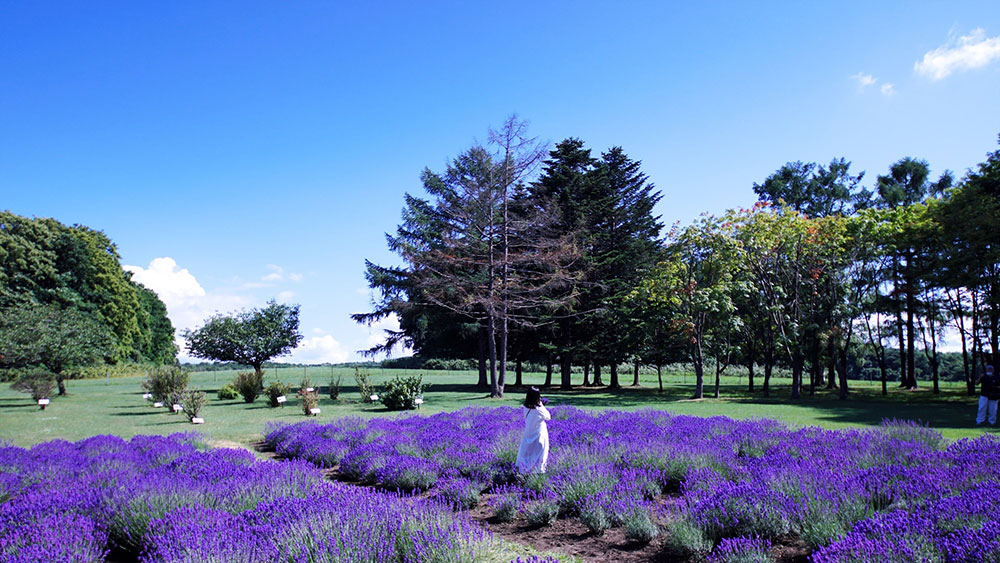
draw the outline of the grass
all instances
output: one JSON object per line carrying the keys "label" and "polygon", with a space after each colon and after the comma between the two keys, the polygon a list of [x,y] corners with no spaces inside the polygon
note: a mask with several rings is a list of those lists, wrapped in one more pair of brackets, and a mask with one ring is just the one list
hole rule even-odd
{"label": "grass", "polygon": [[[641,374],[640,387],[627,386],[620,390],[601,388],[578,388],[572,391],[542,390],[551,401],[550,406],[571,405],[589,409],[623,409],[656,408],[679,414],[741,418],[773,418],[794,426],[820,426],[832,429],[878,425],[883,418],[921,420],[952,440],[996,431],[975,427],[974,420],[977,397],[968,397],[962,384],[945,383],[939,396],[931,393],[928,383],[916,391],[898,390],[891,384],[888,397],[881,396],[878,383],[852,381],[851,398],[841,402],[834,391],[805,392],[800,401],[790,401],[788,379],[773,379],[771,398],[745,392],[745,378],[723,377],[720,399],[690,400],[694,390],[694,376],[674,371],[664,375],[665,393],[658,393],[655,374]],[[204,425],[193,426],[183,414],[170,414],[164,409],[155,409],[141,397],[140,377],[67,381],[68,396],[54,398],[48,408],[41,412],[28,395],[11,390],[9,384],[0,385],[0,440],[22,447],[54,439],[78,440],[95,434],[136,435],[198,431],[215,443],[230,442],[246,445],[260,438],[266,421],[296,422],[306,420],[293,393],[283,408],[269,408],[263,395],[252,405],[239,400],[218,401],[216,389],[233,378],[234,371],[192,373],[189,388],[204,390],[209,398],[201,415],[206,421]],[[524,392],[509,385],[505,399],[491,399],[474,385],[477,378],[475,372],[395,370],[376,370],[371,371],[376,388],[396,374],[405,375],[424,374],[424,381],[431,384],[419,413],[428,414],[474,406],[518,406]],[[295,387],[305,374],[320,391],[320,422],[343,416],[396,416],[379,404],[361,404],[352,369],[323,367],[273,369],[265,374],[265,383],[276,378]],[[341,399],[333,402],[325,392],[331,373],[342,377]],[[541,385],[545,374],[525,374],[524,383]],[[622,384],[631,384],[631,373],[622,374]],[[706,384],[706,393],[711,395],[713,388]],[[582,377],[576,374],[573,379],[578,384]]]}

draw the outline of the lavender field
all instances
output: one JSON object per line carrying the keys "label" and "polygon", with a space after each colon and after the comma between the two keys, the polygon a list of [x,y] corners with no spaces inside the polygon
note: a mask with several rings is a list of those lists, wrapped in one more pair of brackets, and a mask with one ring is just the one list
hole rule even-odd
{"label": "lavender field", "polygon": [[430,416],[367,420],[348,418],[325,424],[310,422],[269,427],[265,443],[283,457],[334,469],[339,479],[405,492],[429,491],[428,497],[455,508],[456,518],[487,499],[496,521],[522,520],[526,525],[545,526],[559,519],[579,519],[594,534],[622,527],[629,542],[656,546],[657,558],[669,560],[768,561],[795,545],[800,555],[818,562],[881,561],[1000,561],[999,518],[995,505],[1000,495],[1000,440],[986,436],[947,444],[935,430],[911,423],[886,421],[879,429],[836,431],[815,428],[791,429],[773,421],[676,416],[659,411],[593,413],[569,407],[555,407],[549,428],[552,447],[548,474],[523,477],[513,469],[521,427],[520,410],[509,408],[472,408]]}
{"label": "lavender field", "polygon": [[153,562],[342,562],[449,561],[472,562],[509,561],[519,555],[466,518],[432,502],[325,481],[316,467],[305,462],[258,461],[249,451],[222,449],[202,452],[196,439],[185,434],[168,437],[138,436],[129,441],[103,435],[78,442],[52,441],[27,449],[0,447],[0,561],[5,563],[130,561]]}

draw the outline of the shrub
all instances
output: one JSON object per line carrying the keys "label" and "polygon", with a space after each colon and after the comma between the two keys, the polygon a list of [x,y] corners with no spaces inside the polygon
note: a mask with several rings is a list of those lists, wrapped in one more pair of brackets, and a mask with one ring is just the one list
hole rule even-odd
{"label": "shrub", "polygon": [[648,510],[637,507],[624,516],[624,525],[625,537],[629,541],[641,544],[647,544],[659,535],[659,529],[657,525],[653,520]]}
{"label": "shrub", "polygon": [[381,403],[391,410],[411,410],[416,408],[416,399],[422,395],[424,390],[429,386],[422,384],[422,375],[407,377],[397,376],[394,379],[387,382],[383,391],[380,396]]}
{"label": "shrub", "polygon": [[234,400],[238,398],[239,394],[235,387],[234,387],[233,383],[227,383],[220,387],[217,393],[217,398],[220,400]]}
{"label": "shrub", "polygon": [[190,390],[182,393],[180,399],[183,411],[190,419],[196,418],[205,404],[205,393],[201,391],[196,391]]}
{"label": "shrub", "polygon": [[541,527],[550,525],[555,521],[559,513],[559,502],[553,497],[547,496],[541,496],[536,500],[530,503],[525,510],[525,514],[528,524],[534,527]]}
{"label": "shrub", "polygon": [[520,511],[522,500],[522,495],[519,489],[511,487],[501,487],[495,491],[495,496],[490,500],[490,504],[494,509],[494,516],[498,522],[509,522],[514,520]]}
{"label": "shrub", "polygon": [[478,505],[483,487],[481,483],[463,478],[444,480],[443,482],[439,481],[436,485],[438,498],[455,509],[469,509]]}
{"label": "shrub", "polygon": [[167,403],[164,405],[170,410],[171,414],[175,414],[179,411],[175,411],[173,405],[181,405],[181,410],[183,410],[183,397],[185,392],[184,390],[172,391],[167,398]]}
{"label": "shrub", "polygon": [[604,507],[598,502],[589,501],[591,502],[585,502],[580,511],[579,518],[587,527],[590,531],[596,535],[601,535],[607,530],[611,528],[611,519]]}
{"label": "shrub", "polygon": [[371,377],[367,369],[363,371],[359,368],[355,366],[355,372],[354,376],[361,398],[361,403],[369,403],[373,402],[370,396],[374,395],[374,388],[372,384]]}
{"label": "shrub", "polygon": [[278,397],[285,396],[290,392],[291,388],[289,385],[281,383],[280,381],[273,381],[268,386],[265,391],[268,397],[270,407],[275,407],[284,406],[278,401]]}
{"label": "shrub", "polygon": [[331,374],[329,382],[328,389],[329,396],[331,400],[338,400],[340,393],[342,379],[339,375],[335,377]]}
{"label": "shrub", "polygon": [[708,559],[708,563],[770,563],[774,561],[768,553],[770,542],[766,539],[755,537],[738,537],[734,538],[727,538],[720,541],[716,548]]}
{"label": "shrub", "polygon": [[701,559],[711,551],[713,544],[705,535],[701,528],[687,518],[680,518],[669,522],[666,526],[666,542],[669,548],[678,555],[686,559]]}
{"label": "shrub", "polygon": [[146,380],[142,382],[142,388],[147,392],[151,394],[153,401],[172,404],[172,396],[174,397],[181,392],[186,389],[189,379],[189,375],[177,366],[160,366],[150,370]]}
{"label": "shrub", "polygon": [[255,372],[238,372],[232,384],[246,403],[253,403],[259,395],[262,389],[263,371],[259,375]]}
{"label": "shrub", "polygon": [[306,388],[301,388],[297,393],[302,408],[305,415],[308,416],[312,414],[311,410],[317,407],[318,403],[318,392],[314,391],[306,391]]}
{"label": "shrub", "polygon": [[48,398],[52,391],[55,384],[52,374],[42,371],[39,371],[23,375],[14,382],[11,387],[16,391],[30,393],[33,400],[37,401],[40,399]]}

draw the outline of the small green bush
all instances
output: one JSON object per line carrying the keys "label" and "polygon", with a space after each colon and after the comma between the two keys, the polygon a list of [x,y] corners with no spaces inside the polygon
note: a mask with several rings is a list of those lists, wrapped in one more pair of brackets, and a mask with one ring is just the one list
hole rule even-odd
{"label": "small green bush", "polygon": [[220,387],[217,393],[217,398],[220,400],[236,400],[240,395],[232,383],[227,383]]}
{"label": "small green bush", "polygon": [[604,532],[611,528],[611,519],[604,507],[595,502],[589,502],[584,505],[580,511],[579,518],[594,535],[603,535]]}
{"label": "small green bush", "polygon": [[277,407],[284,405],[278,401],[278,397],[287,396],[291,389],[290,385],[284,384],[279,381],[272,381],[268,386],[265,391],[269,401],[269,406],[273,408]]}
{"label": "small green bush", "polygon": [[679,556],[686,559],[699,560],[707,556],[713,547],[712,541],[708,539],[703,530],[693,522],[686,518],[679,518],[670,522],[665,526],[666,538],[666,543],[669,549]]}
{"label": "small green bush", "polygon": [[262,388],[263,372],[259,374],[250,370],[249,372],[238,372],[233,381],[233,387],[239,392],[245,403],[253,403],[260,394]]}
{"label": "small green bush", "polygon": [[154,402],[162,402],[166,404],[173,404],[171,400],[172,396],[175,396],[186,389],[189,379],[189,374],[183,371],[177,366],[161,366],[150,370],[146,380],[142,382],[142,388],[147,392],[151,394]]}
{"label": "small green bush", "polygon": [[557,519],[559,512],[559,503],[554,499],[544,497],[529,504],[525,511],[526,520],[531,527],[541,527],[550,525]]}
{"label": "small green bush", "polygon": [[383,391],[380,395],[381,402],[390,410],[411,410],[417,408],[416,399],[422,396],[428,385],[422,384],[422,375],[407,377],[397,376],[393,379],[387,382]]}
{"label": "small green bush", "polygon": [[206,400],[205,393],[201,391],[188,390],[182,393],[180,399],[183,411],[190,419],[196,418],[205,404]]}
{"label": "small green bush", "polygon": [[342,381],[342,377],[338,375],[339,376],[334,377],[332,373],[329,381],[328,390],[329,396],[331,400],[338,400],[340,393]]}
{"label": "small green bush", "polygon": [[514,520],[520,511],[522,503],[521,493],[515,490],[511,491],[506,491],[499,493],[492,503],[495,511],[494,516],[498,522],[510,522]]}
{"label": "small green bush", "polygon": [[363,372],[360,368],[356,367],[354,376],[361,398],[361,403],[371,403],[373,402],[371,398],[375,393],[370,374],[366,368]]}
{"label": "small green bush", "polygon": [[314,391],[308,391],[304,388],[302,388],[298,391],[297,395],[300,401],[301,406],[305,415],[309,417],[312,413],[310,411],[318,406],[318,392]]}
{"label": "small green bush", "polygon": [[30,393],[34,401],[46,398],[51,394],[55,384],[52,374],[42,371],[38,371],[22,375],[11,385],[13,390],[21,392]]}
{"label": "small green bush", "polygon": [[637,508],[628,513],[624,518],[624,526],[625,536],[628,541],[645,545],[649,543],[659,535],[659,529],[657,525],[653,520],[648,510]]}

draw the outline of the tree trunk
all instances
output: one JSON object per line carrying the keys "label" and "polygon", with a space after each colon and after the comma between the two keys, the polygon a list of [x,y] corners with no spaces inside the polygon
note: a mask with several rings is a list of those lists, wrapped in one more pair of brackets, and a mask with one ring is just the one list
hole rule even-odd
{"label": "tree trunk", "polygon": [[792,364],[792,382],[791,399],[796,400],[801,398],[802,378],[804,363],[804,359],[802,354],[800,351],[796,351],[793,355]]}
{"label": "tree trunk", "polygon": [[560,388],[564,390],[570,390],[572,387],[571,375],[572,357],[572,323],[567,319],[563,324],[563,334],[564,336],[563,349],[560,357],[561,361],[561,383]]}
{"label": "tree trunk", "polygon": [[639,386],[640,384],[639,378],[640,364],[637,360],[634,364],[633,373],[633,381],[632,386]]}
{"label": "tree trunk", "polygon": [[721,374],[720,363],[716,358],[715,372],[714,393],[714,398],[718,399],[720,396],[720,378]]}
{"label": "tree trunk", "polygon": [[703,362],[699,353],[693,356],[693,362],[696,378],[696,389],[693,399],[700,399],[704,397]]}
{"label": "tree trunk", "polygon": [[828,345],[828,372],[826,384],[826,389],[835,389],[838,384],[837,371],[836,367],[838,354],[836,343],[837,339],[831,334]]}
{"label": "tree trunk", "polygon": [[521,358],[517,358],[515,368],[515,386],[519,388],[523,387],[523,382],[522,378],[523,372],[523,367]]}
{"label": "tree trunk", "polygon": [[590,362],[584,362],[584,372],[582,386],[587,387],[591,386],[590,377],[590,370],[591,366]]}
{"label": "tree trunk", "polygon": [[845,344],[844,348],[840,350],[840,360],[841,369],[839,370],[840,382],[840,389],[839,396],[841,400],[846,400],[848,396],[848,361],[849,339]]}
{"label": "tree trunk", "polygon": [[59,396],[66,396],[65,378],[63,374],[57,372],[56,377],[57,388]]}
{"label": "tree trunk", "polygon": [[479,376],[476,388],[485,389],[489,388],[489,384],[487,370],[487,349],[485,328],[480,327],[478,331],[478,366]]}
{"label": "tree trunk", "polygon": [[911,256],[908,256],[906,270],[907,275],[906,284],[907,331],[907,388],[913,389],[917,388],[917,381],[915,369],[915,331],[914,312],[916,307],[913,283],[910,273],[910,265],[912,261]]}
{"label": "tree trunk", "polygon": [[507,322],[507,318],[501,318],[500,341],[498,359],[498,377],[497,388],[499,397],[503,397],[504,393],[506,379],[507,359],[507,343],[508,339]]}
{"label": "tree trunk", "polygon": [[662,368],[661,364],[657,363],[656,368],[659,386],[659,392],[663,394]]}
{"label": "tree trunk", "polygon": [[487,341],[488,351],[491,394],[492,398],[502,398],[503,394],[502,388],[499,387],[499,382],[497,376],[497,350],[495,337],[496,333],[495,318],[489,314],[487,325]]}
{"label": "tree trunk", "polygon": [[770,391],[770,385],[769,387],[770,380],[773,370],[773,349],[766,349],[764,355],[764,379],[762,391],[764,397],[769,397]]}
{"label": "tree trunk", "polygon": [[594,377],[593,386],[604,386],[604,383],[602,377],[601,365],[598,363],[594,363]]}
{"label": "tree trunk", "polygon": [[610,382],[609,387],[612,389],[620,389],[620,384],[618,374],[618,365],[617,361],[612,361],[610,365]]}
{"label": "tree trunk", "polygon": [[546,376],[545,381],[543,387],[551,387],[552,382],[553,370],[553,358],[551,354],[548,354],[546,361]]}
{"label": "tree trunk", "polygon": [[571,373],[572,361],[572,357],[569,351],[564,351],[561,357],[561,382],[560,389],[564,390],[568,390],[572,389]]}

